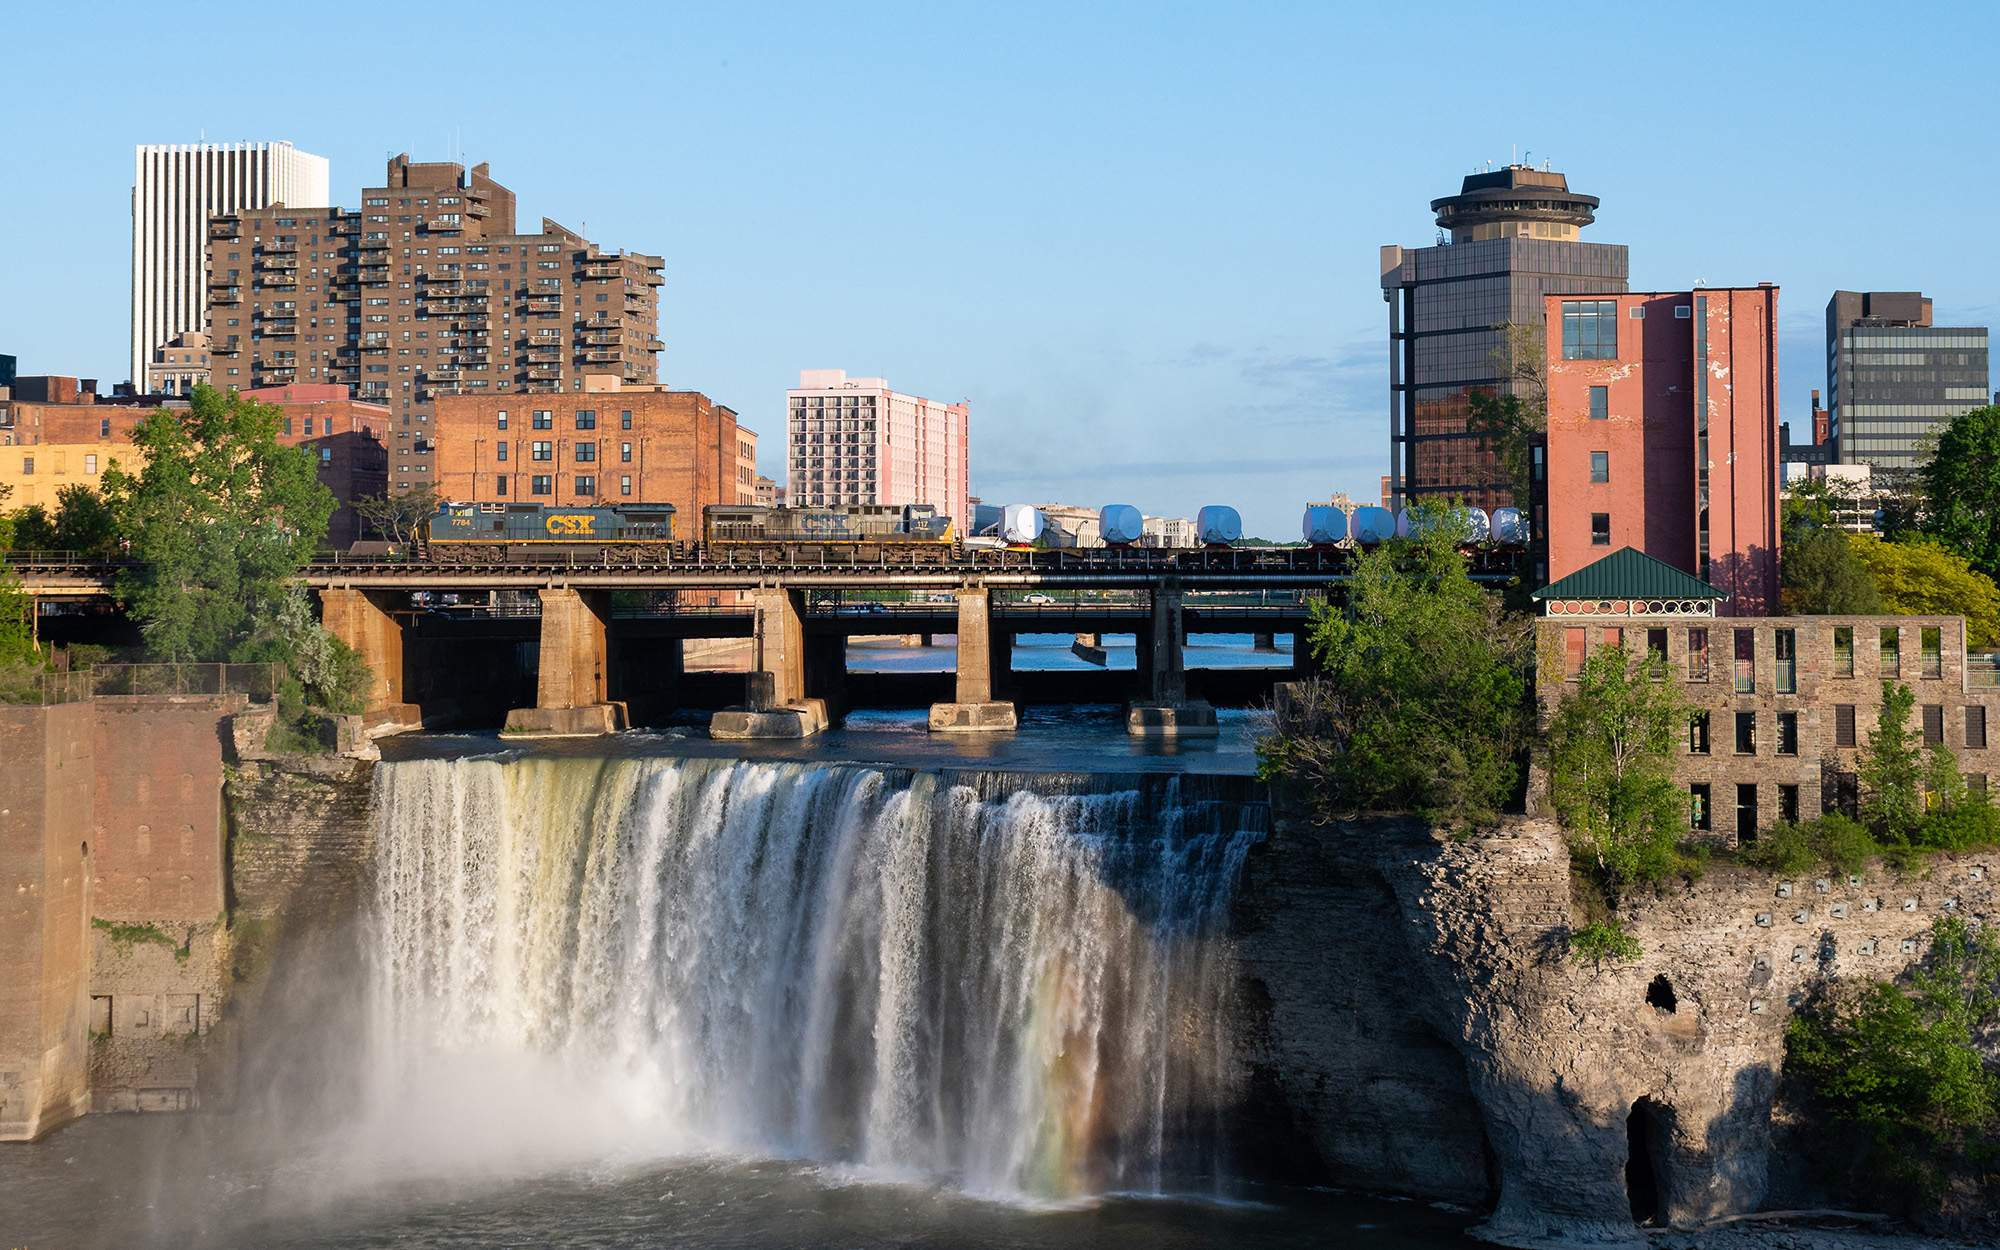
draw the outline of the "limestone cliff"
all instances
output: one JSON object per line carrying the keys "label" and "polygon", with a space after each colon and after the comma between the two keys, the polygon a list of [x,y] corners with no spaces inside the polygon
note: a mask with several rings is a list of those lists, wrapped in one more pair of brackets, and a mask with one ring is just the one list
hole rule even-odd
{"label": "limestone cliff", "polygon": [[1790,1011],[1820,978],[1891,978],[1918,956],[1933,920],[1953,912],[1992,923],[1997,853],[1938,858],[1914,878],[1877,868],[1866,876],[1785,878],[1732,866],[1626,907],[1624,925],[1645,947],[1641,960],[1621,966],[1576,965],[1567,955],[1572,909],[1565,843],[1550,823],[1519,817],[1461,843],[1411,821],[1374,820],[1318,826],[1283,818],[1250,864],[1237,911],[1242,961],[1260,1015],[1250,1023],[1251,1065],[1335,1183],[1492,1206],[1481,1235],[1506,1244],[1642,1244],[1632,1210],[1655,1203],[1659,1220],[1681,1226],[1799,1196],[1772,1193],[1772,1105]]}

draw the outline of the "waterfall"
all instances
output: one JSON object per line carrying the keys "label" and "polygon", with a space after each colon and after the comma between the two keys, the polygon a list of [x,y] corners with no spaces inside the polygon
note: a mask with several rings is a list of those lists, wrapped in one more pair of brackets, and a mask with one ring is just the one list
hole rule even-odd
{"label": "waterfall", "polygon": [[419,760],[379,766],[377,872],[372,922],[375,1098],[404,1109],[454,1090],[437,1120],[483,1105],[459,1136],[534,1131],[588,1107],[580,1138],[643,1139],[648,1148],[806,1158],[1013,1198],[1062,1201],[1108,1192],[1209,1190],[1227,1181],[1227,1115],[1242,1091],[1233,1030],[1234,971],[1225,918],[1244,855],[1265,828],[1261,804],[1190,794],[1198,779],[909,771],[858,765],[576,757]]}

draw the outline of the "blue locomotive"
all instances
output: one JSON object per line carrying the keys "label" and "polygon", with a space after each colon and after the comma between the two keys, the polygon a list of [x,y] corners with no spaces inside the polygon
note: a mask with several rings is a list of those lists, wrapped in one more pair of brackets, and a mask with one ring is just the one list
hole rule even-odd
{"label": "blue locomotive", "polygon": [[510,552],[525,554],[553,549],[584,550],[607,557],[671,551],[675,509],[671,503],[558,507],[545,504],[487,503],[445,503],[429,523],[428,544],[432,558],[454,563],[506,559]]}

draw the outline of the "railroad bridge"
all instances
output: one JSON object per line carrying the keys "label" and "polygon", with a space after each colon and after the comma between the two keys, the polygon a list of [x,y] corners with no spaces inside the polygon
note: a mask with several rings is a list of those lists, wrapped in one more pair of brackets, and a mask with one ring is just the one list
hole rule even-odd
{"label": "railroad bridge", "polygon": [[[1293,656],[1302,658],[1312,599],[1344,583],[1349,553],[1295,549],[1107,551],[991,551],[855,563],[826,558],[721,561],[705,558],[618,563],[574,559],[467,565],[328,557],[307,567],[302,579],[320,598],[324,627],[360,652],[376,675],[367,713],[371,729],[493,724],[540,732],[600,732],[623,725],[630,705],[648,721],[669,710],[735,704],[740,728],[785,736],[796,713],[803,733],[855,706],[932,704],[933,727],[967,729],[1011,726],[1014,702],[1126,702],[1169,709],[1206,698],[1225,703],[1251,703],[1288,669],[1186,670],[1182,649],[1189,632],[1294,636]],[[1014,671],[1011,654],[1017,634],[1135,634],[1137,671]],[[848,674],[846,639],[881,634],[954,634],[958,642],[954,673]],[[117,565],[64,558],[14,558],[11,563],[36,599],[108,598]],[[689,672],[682,660],[688,639],[751,638],[751,675]],[[884,590],[916,592],[932,602],[858,604],[849,595]],[[1100,591],[1123,592],[1098,601],[1025,602]],[[1503,581],[1509,570],[1482,569],[1479,576]]]}

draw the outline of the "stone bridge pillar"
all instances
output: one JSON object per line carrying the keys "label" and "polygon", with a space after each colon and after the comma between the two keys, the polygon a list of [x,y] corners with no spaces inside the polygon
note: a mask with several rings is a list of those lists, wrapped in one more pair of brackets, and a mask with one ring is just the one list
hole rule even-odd
{"label": "stone bridge pillar", "polygon": [[807,649],[803,621],[803,592],[780,587],[761,587],[751,592],[754,614],[753,669],[748,675],[745,703],[713,714],[710,727],[711,737],[731,739],[807,737],[824,729],[828,722],[824,700],[806,698]]}
{"label": "stone bridge pillar", "polygon": [[608,701],[610,666],[609,629],[609,592],[552,588],[540,589],[541,613],[537,707],[509,712],[504,733],[543,736],[583,736],[611,733],[628,727],[625,705]]}
{"label": "stone bridge pillar", "polygon": [[955,702],[931,705],[928,724],[933,731],[974,732],[1013,730],[1017,724],[1016,709],[1011,702],[994,702],[995,649],[992,644],[991,593],[983,586],[957,588],[957,660]]}
{"label": "stone bridge pillar", "polygon": [[421,728],[421,708],[406,700],[404,629],[389,610],[398,592],[368,591],[345,588],[328,588],[320,591],[323,628],[361,655],[373,674],[363,721],[370,734],[392,733]]}
{"label": "stone bridge pillar", "polygon": [[1130,735],[1151,738],[1213,738],[1219,734],[1214,710],[1208,703],[1187,698],[1183,649],[1185,641],[1183,593],[1176,579],[1167,578],[1153,589],[1148,670],[1144,677],[1148,698],[1127,706],[1127,725]]}

